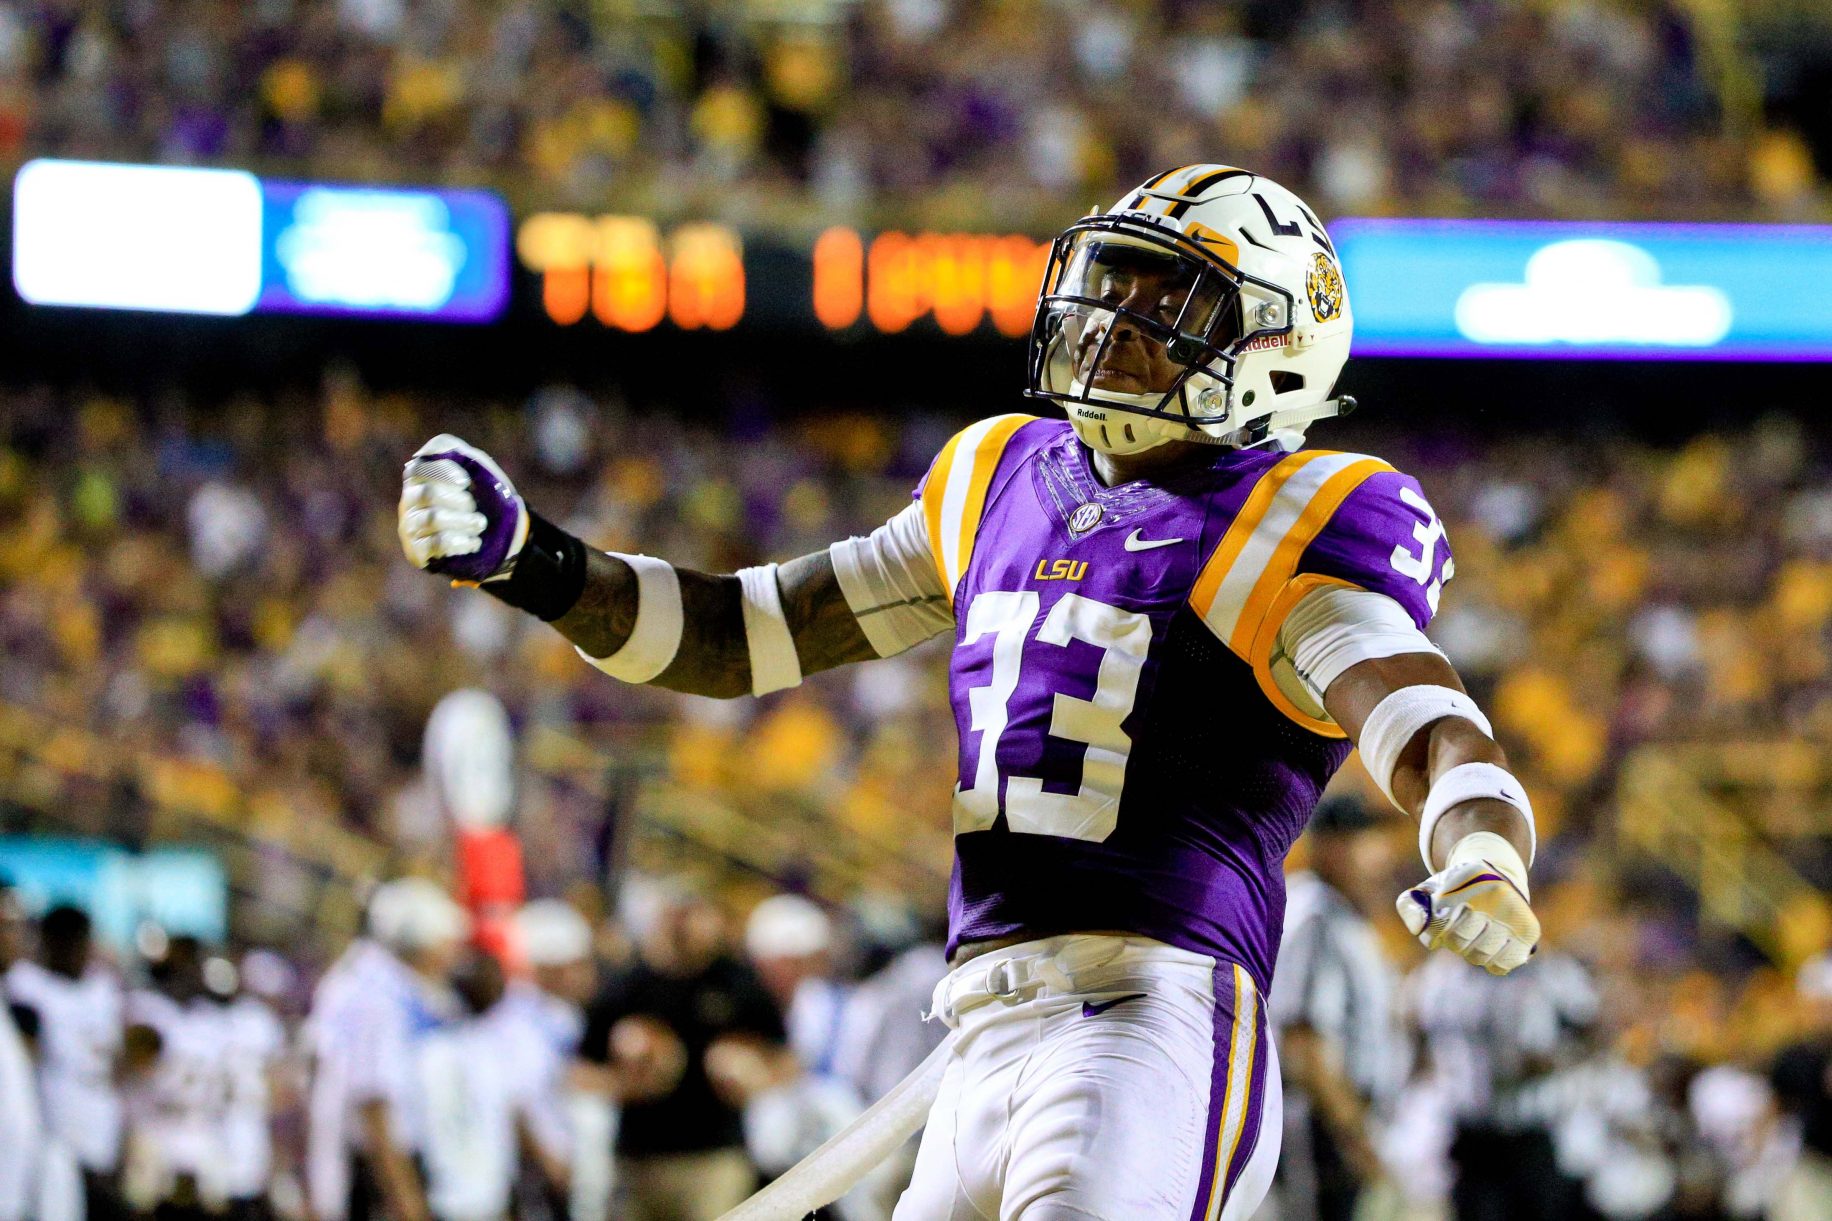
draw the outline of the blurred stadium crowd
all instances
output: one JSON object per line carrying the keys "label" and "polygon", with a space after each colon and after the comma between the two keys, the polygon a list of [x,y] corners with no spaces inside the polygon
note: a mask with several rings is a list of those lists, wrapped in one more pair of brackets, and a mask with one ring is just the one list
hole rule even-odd
{"label": "blurred stadium crowd", "polygon": [[0,3],[0,153],[227,164],[288,176],[492,184],[541,207],[604,207],[759,224],[851,221],[1050,229],[1112,188],[1214,147],[1297,190],[1326,214],[1380,212],[1798,219],[1825,214],[1832,131],[1818,102],[1832,77],[1832,24],[1823,5],[1775,0],[1727,5],[1559,0],[1549,3],[1208,3],[1195,0],[516,0],[120,0],[110,3]]}
{"label": "blurred stadium crowd", "polygon": [[[430,434],[451,429],[498,455],[532,501],[592,542],[720,571],[805,552],[889,518],[958,421],[941,415],[777,415],[769,398],[741,388],[715,418],[554,386],[514,403],[376,391],[336,368],[318,386],[204,403],[175,388],[131,401],[66,385],[0,389],[0,830],[212,843],[231,867],[234,945],[208,946],[149,927],[130,946],[93,943],[85,916],[24,888],[0,897],[0,1221],[132,1214],[490,1219],[711,1216],[881,1094],[941,1033],[916,1019],[937,974],[953,736],[939,646],[829,676],[761,702],[720,703],[611,684],[539,625],[410,570],[392,531],[400,463]],[[525,207],[571,206],[799,227],[837,221],[1048,232],[1120,183],[1217,148],[1338,213],[1824,219],[1832,210],[1832,16],[1813,3],[1207,3],[1200,0],[500,0],[0,0],[0,160],[42,155],[233,165],[297,177],[491,184]],[[1832,786],[1832,447],[1781,413],[1746,429],[1653,445],[1616,431],[1420,437],[1358,417],[1315,440],[1378,453],[1420,477],[1448,526],[1460,570],[1432,632],[1489,710],[1538,811],[1544,840],[1534,892],[1552,948],[1517,978],[1464,978],[1456,1007],[1416,1004],[1444,963],[1421,960],[1388,906],[1418,866],[1404,820],[1335,813],[1302,845],[1277,1010],[1290,1102],[1278,1217],[1325,1217],[1358,1192],[1363,1216],[1827,1217],[1832,1193],[1832,856],[1814,815]],[[449,818],[422,769],[423,732],[439,698],[466,685],[504,701],[520,748],[515,830],[536,901],[515,918],[509,976],[466,947]],[[884,1217],[896,1167],[841,1205],[847,1221]],[[1756,871],[1774,907],[1757,911],[1735,881]],[[1348,801],[1373,796],[1353,765],[1337,787]]]}
{"label": "blurred stadium crowd", "polygon": [[[332,873],[453,878],[451,826],[420,766],[422,734],[435,701],[466,683],[494,691],[509,709],[522,754],[516,813],[532,894],[568,896],[595,965],[630,1007],[592,1026],[562,1004],[554,1041],[602,1061],[621,1016],[676,1012],[628,979],[684,958],[755,1001],[732,1078],[716,1090],[736,1150],[740,1099],[780,1106],[712,1181],[748,1184],[752,1162],[773,1173],[896,1076],[834,1078],[845,999],[891,955],[908,951],[932,981],[941,958],[916,930],[942,909],[952,734],[940,648],[826,676],[767,700],[723,703],[610,684],[540,625],[416,573],[400,559],[392,525],[400,462],[431,432],[452,428],[498,455],[529,497],[592,542],[718,570],[809,551],[893,514],[955,423],[941,417],[829,416],[774,422],[767,399],[738,395],[723,419],[692,419],[550,386],[521,403],[453,402],[368,390],[351,371],[333,371],[317,389],[202,407],[175,393],[147,404],[44,386],[0,395],[0,688],[9,825],[135,840],[233,831],[238,947],[283,951],[289,1019],[336,1007],[337,981],[353,970],[399,979],[400,935],[385,928],[345,949],[356,918],[349,883],[312,890],[300,828],[338,828],[370,855],[322,862]],[[1684,789],[1632,808],[1624,770],[1714,743],[1747,742],[1704,774],[1712,790],[1821,783],[1809,762],[1832,734],[1832,505],[1824,441],[1779,413],[1736,440],[1710,432],[1658,447],[1617,434],[1482,438],[1338,425],[1319,443],[1375,451],[1419,475],[1447,524],[1459,567],[1433,631],[1493,716],[1538,810],[1544,839],[1535,886],[1554,952],[1492,989],[1471,987],[1467,1012],[1410,1012],[1406,999],[1429,973],[1387,907],[1417,868],[1400,818],[1375,820],[1347,859],[1314,835],[1297,857],[1366,918],[1360,966],[1394,1022],[1372,1057],[1352,1121],[1394,1216],[1428,1216],[1456,1191],[1456,1165],[1502,1164],[1462,1128],[1535,1145],[1571,1193],[1547,1216],[1762,1216],[1827,1152],[1826,1039],[1832,1023],[1822,840],[1796,802],[1767,797],[1746,812],[1805,898],[1774,926],[1729,922],[1652,822],[1703,817]],[[425,1028],[458,1030],[496,1005],[451,945],[413,976],[441,999]],[[920,1047],[923,985],[895,971],[855,995],[895,994],[881,1037]],[[623,1191],[672,1191],[643,1156],[680,1152],[625,1110]],[[744,948],[743,917],[783,886],[816,898]],[[652,1089],[678,1055],[641,1023],[623,1029]],[[279,1045],[324,1065],[326,1026],[309,1024]],[[110,987],[167,987],[129,955],[109,971]],[[568,1086],[605,1099],[635,1087],[588,1074]],[[771,964],[771,936],[798,947],[796,970]],[[299,1102],[279,1132],[303,1151]],[[1337,790],[1370,796],[1353,764]],[[1290,984],[1280,1000],[1338,993]]]}

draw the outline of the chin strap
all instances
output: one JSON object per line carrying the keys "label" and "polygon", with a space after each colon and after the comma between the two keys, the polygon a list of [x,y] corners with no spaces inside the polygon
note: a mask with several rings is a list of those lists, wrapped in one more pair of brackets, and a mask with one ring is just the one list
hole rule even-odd
{"label": "chin strap", "polygon": [[1312,422],[1323,419],[1344,417],[1354,412],[1358,401],[1349,395],[1324,400],[1308,407],[1275,412],[1266,418],[1267,427],[1275,432],[1295,429],[1301,431]]}

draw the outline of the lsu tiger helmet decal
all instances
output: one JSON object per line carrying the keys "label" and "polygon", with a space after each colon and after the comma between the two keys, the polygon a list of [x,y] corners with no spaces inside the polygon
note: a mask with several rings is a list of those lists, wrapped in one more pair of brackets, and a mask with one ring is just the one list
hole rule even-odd
{"label": "lsu tiger helmet decal", "polygon": [[1339,260],[1321,221],[1297,196],[1270,180],[1237,167],[1200,163],[1157,175],[1121,198],[1111,209],[1083,217],[1054,240],[1030,341],[1027,395],[1062,405],[1080,438],[1091,447],[1118,454],[1137,453],[1175,439],[1243,446],[1272,443],[1295,449],[1310,422],[1352,411],[1354,400],[1331,395],[1348,355],[1353,321]]}

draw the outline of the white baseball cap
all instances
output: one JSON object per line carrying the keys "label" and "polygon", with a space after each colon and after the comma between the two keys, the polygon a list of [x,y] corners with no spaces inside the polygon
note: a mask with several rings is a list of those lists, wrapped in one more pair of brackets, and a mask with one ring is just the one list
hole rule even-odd
{"label": "white baseball cap", "polygon": [[376,888],[367,906],[367,928],[372,937],[394,951],[408,953],[461,941],[470,934],[469,914],[438,884],[424,878],[408,877],[385,883]]}
{"label": "white baseball cap", "polygon": [[746,926],[745,942],[747,951],[753,959],[780,957],[801,957],[828,949],[832,941],[831,920],[821,909],[808,899],[797,895],[781,894],[764,900],[752,911]]}
{"label": "white baseball cap", "polygon": [[592,951],[592,931],[588,922],[572,905],[557,899],[543,899],[528,903],[516,912],[513,922],[523,956],[531,966],[561,966],[589,959]]}

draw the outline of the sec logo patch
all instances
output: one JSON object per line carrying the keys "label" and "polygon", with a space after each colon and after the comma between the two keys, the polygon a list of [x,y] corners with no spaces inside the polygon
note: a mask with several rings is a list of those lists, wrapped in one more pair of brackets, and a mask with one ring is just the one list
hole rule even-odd
{"label": "sec logo patch", "polygon": [[1069,520],[1069,526],[1072,534],[1083,534],[1097,526],[1103,518],[1103,508],[1097,503],[1088,502],[1076,507]]}

